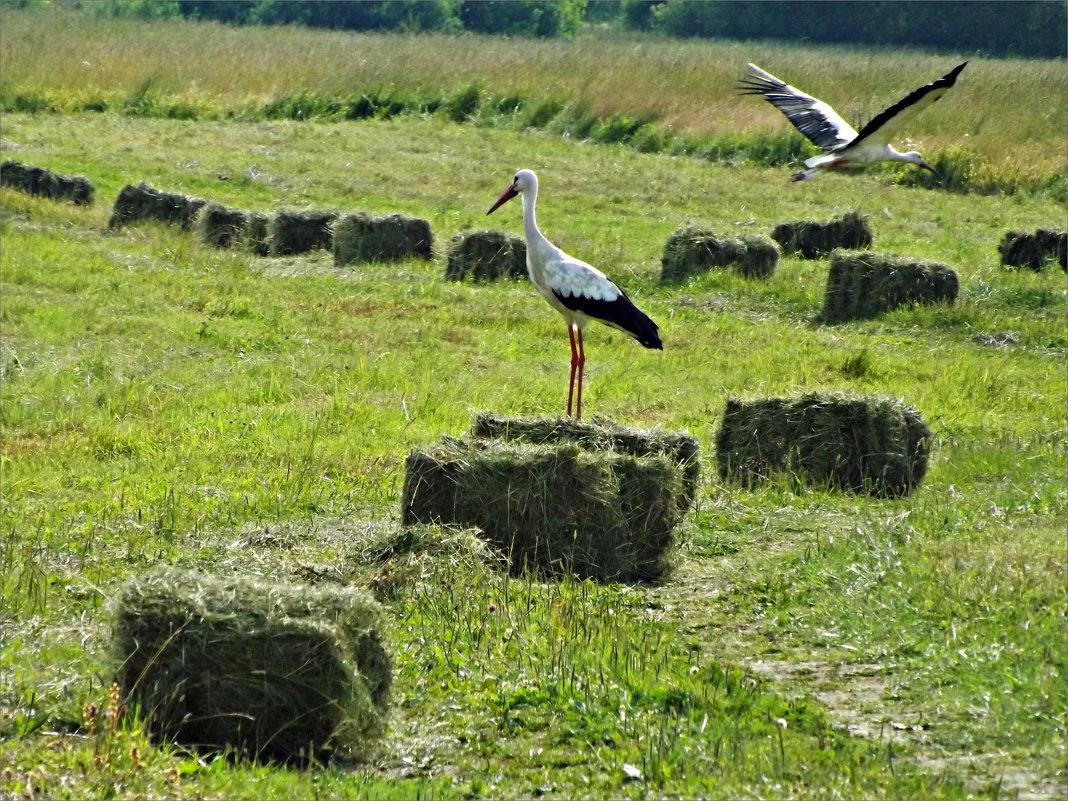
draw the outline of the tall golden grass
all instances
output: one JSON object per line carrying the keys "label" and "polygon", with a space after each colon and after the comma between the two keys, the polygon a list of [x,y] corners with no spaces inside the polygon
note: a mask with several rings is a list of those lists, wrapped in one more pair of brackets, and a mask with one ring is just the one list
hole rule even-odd
{"label": "tall golden grass", "polygon": [[49,96],[60,108],[97,97],[114,99],[146,91],[211,112],[250,112],[270,101],[300,93],[346,97],[373,90],[395,89],[442,95],[476,83],[486,95],[514,95],[586,105],[594,114],[656,118],[673,132],[695,135],[790,133],[790,125],[781,114],[758,98],[737,95],[736,83],[750,61],[832,104],[842,115],[858,124],[921,84],[936,78],[964,59],[971,61],[952,93],[912,122],[903,144],[931,151],[961,146],[999,170],[1027,178],[1063,172],[1068,154],[1063,126],[1068,115],[1068,84],[1063,61],[990,59],[967,54],[938,55],[909,51],[790,46],[772,43],[728,43],[703,40],[679,41],[653,37],[595,34],[569,41],[492,38],[469,35],[358,34],[287,27],[230,27],[208,22],[119,20],[67,9],[18,10],[0,9],[0,93],[5,99],[26,92]]}

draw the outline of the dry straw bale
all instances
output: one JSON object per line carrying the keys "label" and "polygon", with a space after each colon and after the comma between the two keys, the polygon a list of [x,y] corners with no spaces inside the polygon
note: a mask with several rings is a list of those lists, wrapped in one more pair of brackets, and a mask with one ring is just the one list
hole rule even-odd
{"label": "dry straw bale", "polygon": [[732,267],[745,277],[754,278],[768,277],[773,273],[778,260],[779,249],[766,237],[755,235],[738,238],[725,236],[691,226],[678,228],[669,238],[663,252],[661,278],[663,282],[683,280],[693,275],[702,274],[714,268]]}
{"label": "dry straw bale", "polygon": [[115,202],[112,215],[109,221],[109,228],[116,228],[146,220],[155,220],[189,229],[201,207],[205,205],[205,200],[180,194],[163,192],[142,182],[136,185],[127,185],[120,192]]}
{"label": "dry straw bale", "polygon": [[447,250],[446,279],[460,281],[469,277],[477,281],[502,278],[520,278],[526,276],[526,245],[522,238],[513,234],[491,230],[472,230],[455,234],[451,239]]}
{"label": "dry straw bale", "polygon": [[241,246],[259,255],[266,255],[268,251],[267,238],[267,215],[228,208],[214,202],[209,202],[201,210],[196,224],[205,243],[218,248],[227,248]]}
{"label": "dry straw bale", "polygon": [[696,437],[678,432],[652,431],[626,427],[612,421],[594,417],[594,422],[575,421],[569,418],[517,418],[481,413],[475,418],[471,433],[475,438],[546,445],[572,443],[592,452],[612,451],[637,457],[659,455],[667,457],[681,471],[682,491],[679,497],[679,516],[683,515],[690,507],[696,493],[700,470],[699,442]]}
{"label": "dry straw bale", "polygon": [[780,244],[785,255],[799,253],[803,257],[809,259],[821,258],[829,254],[836,248],[849,249],[865,249],[870,247],[873,241],[872,233],[865,218],[855,211],[833,219],[826,223],[807,220],[782,223],[776,226],[771,237]]}
{"label": "dry straw bale", "polygon": [[430,223],[424,219],[397,214],[375,217],[361,212],[344,216],[337,224],[334,234],[334,261],[337,266],[359,263],[393,261],[414,258],[430,259],[432,255],[433,237]]}
{"label": "dry straw bale", "polygon": [[1032,234],[1014,231],[1007,231],[998,246],[1002,265],[1028,268],[1036,272],[1041,272],[1049,261],[1057,260],[1063,270],[1068,270],[1068,232],[1038,229]]}
{"label": "dry straw bale", "polygon": [[879,497],[896,497],[910,494],[921,482],[927,468],[931,433],[917,410],[899,401],[878,397],[850,397],[809,394],[792,398],[775,397],[748,401],[729,399],[717,442],[717,462],[720,478],[751,486],[774,475],[787,475],[801,483],[865,493]]}
{"label": "dry straw bale", "polygon": [[379,641],[380,607],[363,590],[310,586],[236,576],[215,577],[193,572],[165,570],[128,582],[118,597],[114,628],[114,644],[119,665],[117,679],[126,702],[141,713],[154,737],[208,750],[232,749],[263,758],[287,760],[342,753],[359,756],[382,731],[391,680],[391,660]]}
{"label": "dry straw bale", "polygon": [[870,252],[853,252],[835,251],[831,258],[821,319],[825,322],[834,322],[871,317],[901,306],[919,303],[954,303],[959,290],[959,282],[956,272],[944,264]]}
{"label": "dry straw bale", "polygon": [[0,164],[0,185],[9,186],[32,195],[58,200],[65,200],[77,205],[91,205],[94,199],[95,189],[89,180],[80,176],[67,176],[42,168],[24,164],[13,160],[9,160]]}
{"label": "dry straw bale", "polygon": [[267,238],[271,255],[280,256],[300,254],[319,249],[331,249],[333,241],[332,226],[339,215],[334,211],[296,211],[284,210],[278,212],[269,223]]}
{"label": "dry straw bale", "polygon": [[570,573],[599,580],[641,581],[658,579],[667,571],[667,555],[679,517],[681,482],[678,470],[668,457],[656,455],[637,457],[609,451],[589,452],[574,444],[539,445],[483,439],[445,439],[440,445],[412,451],[407,458],[402,500],[402,525],[432,523],[479,528],[487,539],[508,558],[513,570],[533,569],[550,574]]}

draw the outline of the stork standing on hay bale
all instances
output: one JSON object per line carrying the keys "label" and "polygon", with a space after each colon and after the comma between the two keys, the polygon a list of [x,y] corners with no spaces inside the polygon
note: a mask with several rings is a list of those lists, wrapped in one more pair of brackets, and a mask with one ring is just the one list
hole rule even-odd
{"label": "stork standing on hay bale", "polygon": [[574,417],[580,420],[582,407],[582,383],[585,360],[583,338],[590,319],[594,319],[627,333],[647,348],[663,350],[656,323],[634,305],[627,295],[598,269],[566,253],[547,240],[536,225],[535,208],[539,181],[532,170],[522,169],[516,173],[513,181],[488,211],[487,215],[517,195],[522,195],[524,234],[527,248],[526,263],[531,281],[551,306],[563,315],[567,324],[572,354],[567,415],[572,416],[574,399]]}
{"label": "stork standing on hay bale", "polygon": [[917,151],[898,152],[889,142],[904,124],[943,96],[954,84],[957,77],[966,65],[967,61],[957,66],[941,78],[917,89],[870,120],[859,133],[828,104],[788,84],[753,64],[747,64],[751,71],[741,82],[742,94],[761,95],[784,114],[797,129],[826,153],[805,160],[806,169],[795,174],[794,181],[811,178],[820,170],[844,167],[862,167],[882,161],[898,161],[917,165],[938,175]]}

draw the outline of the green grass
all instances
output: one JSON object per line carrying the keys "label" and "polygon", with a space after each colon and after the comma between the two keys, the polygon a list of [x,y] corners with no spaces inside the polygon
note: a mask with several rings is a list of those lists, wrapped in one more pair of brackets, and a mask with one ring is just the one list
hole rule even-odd
{"label": "green grass", "polygon": [[[0,524],[0,722],[0,793],[57,797],[911,797],[1056,797],[1065,780],[1065,276],[1055,267],[1038,274],[999,267],[996,245],[1005,230],[1063,227],[1063,206],[1039,196],[970,196],[890,185],[885,174],[833,176],[794,186],[783,168],[728,167],[620,147],[594,147],[544,132],[457,125],[444,115],[336,122],[182,120],[90,113],[53,115],[4,113],[4,140],[20,160],[91,179],[98,204],[82,209],[0,190],[2,517]],[[296,770],[201,758],[149,743],[135,718],[107,724],[111,599],[124,579],[160,563],[322,581],[373,583],[389,567],[368,557],[370,541],[396,526],[404,458],[410,449],[467,429],[474,409],[509,414],[561,414],[568,350],[561,322],[525,281],[478,285],[445,282],[442,252],[451,233],[486,225],[485,211],[523,165],[541,176],[540,225],[554,242],[605,270],[660,324],[666,350],[654,354],[600,325],[589,333],[586,411],[647,428],[687,429],[701,439],[704,472],[696,508],[680,530],[675,573],[659,587],[508,578],[458,552],[420,564],[422,577],[387,600],[389,646],[397,660],[390,734],[372,762]],[[936,435],[928,475],[913,498],[880,501],[775,483],[748,491],[718,481],[713,448],[726,397],[828,390],[887,394],[917,407]],[[819,326],[827,262],[784,259],[769,281],[748,281],[726,271],[662,286],[658,261],[669,234],[682,224],[764,234],[782,220],[831,217],[854,208],[869,216],[877,249],[945,262],[958,271],[962,289],[956,306],[900,310],[866,322]],[[247,209],[314,208],[418,214],[433,223],[439,259],[336,270],[328,254],[266,259],[208,249],[193,235],[153,225],[106,233],[111,203],[125,183],[140,181]],[[518,207],[506,205],[488,222],[519,232]],[[1011,333],[1014,344],[991,348],[979,336]]]}

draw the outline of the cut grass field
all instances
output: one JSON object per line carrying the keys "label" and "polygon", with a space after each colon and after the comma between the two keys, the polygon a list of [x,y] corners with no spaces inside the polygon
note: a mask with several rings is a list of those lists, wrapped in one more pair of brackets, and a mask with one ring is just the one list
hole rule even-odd
{"label": "cut grass field", "polygon": [[[1058,798],[1065,791],[1065,574],[1065,276],[1055,265],[1038,274],[998,266],[997,243],[1006,229],[1063,228],[1064,207],[1044,197],[968,196],[892,185],[886,174],[831,176],[793,186],[786,168],[729,167],[520,131],[457,125],[440,116],[334,123],[152,119],[100,113],[3,115],[4,156],[91,179],[98,203],[83,209],[0,189],[2,543],[0,547],[0,794],[13,797],[765,797]],[[543,186],[538,219],[549,238],[611,274],[660,325],[666,350],[654,354],[600,325],[589,333],[587,409],[629,425],[690,431],[702,441],[703,473],[696,506],[681,527],[673,574],[658,585],[611,585],[500,574],[457,536],[383,565],[375,556],[396,533],[404,458],[409,450],[467,430],[473,413],[559,415],[564,405],[568,350],[562,323],[525,281],[477,284],[444,281],[443,247],[451,233],[486,225],[485,211],[521,166],[537,169]],[[161,564],[319,582],[397,585],[384,599],[396,668],[389,732],[374,760],[304,770],[201,757],[149,742],[135,718],[109,715],[111,603],[123,581]],[[716,478],[714,440],[726,399],[811,391],[845,391],[897,397],[919,409],[936,437],[925,482],[911,498],[879,500],[774,482],[746,491]],[[766,282],[719,271],[677,285],[659,283],[660,253],[680,224],[766,235],[778,221],[829,218],[854,209],[869,216],[877,250],[944,262],[958,271],[962,290],[955,306],[903,309],[861,323],[817,324],[828,263],[786,257]],[[421,215],[433,224],[438,259],[336,269],[328,254],[266,259],[207,248],[195,235],[152,224],[106,233],[110,205],[123,185],[140,181],[251,210],[314,208]],[[520,231],[518,211],[506,206],[491,221],[503,230]]]}

